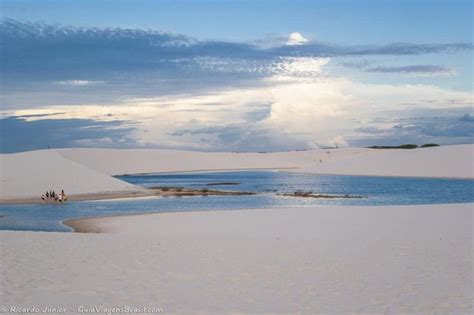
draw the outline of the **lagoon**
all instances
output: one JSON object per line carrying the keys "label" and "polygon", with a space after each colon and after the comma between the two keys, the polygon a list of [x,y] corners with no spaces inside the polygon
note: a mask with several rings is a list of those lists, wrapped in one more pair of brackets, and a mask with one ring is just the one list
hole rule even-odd
{"label": "lagoon", "polygon": [[[297,207],[335,205],[405,205],[461,203],[474,202],[474,180],[462,179],[448,179],[331,175],[307,174],[275,171],[236,171],[228,172],[154,174],[125,175],[116,177],[122,180],[145,187],[179,187],[197,189],[209,189],[256,192],[256,195],[228,196],[153,197],[112,200],[71,202],[58,204],[0,205],[0,229],[7,230],[58,231],[67,232],[72,230],[61,221],[72,218],[130,214],[138,213],[252,209],[259,208]],[[332,195],[355,195],[364,197],[359,199],[347,199],[343,198],[327,199],[284,196],[282,194],[296,192],[301,191]]]}

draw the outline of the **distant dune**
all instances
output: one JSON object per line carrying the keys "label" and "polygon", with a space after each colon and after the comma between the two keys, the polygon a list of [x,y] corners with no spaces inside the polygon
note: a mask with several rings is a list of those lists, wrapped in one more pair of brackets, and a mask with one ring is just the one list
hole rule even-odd
{"label": "distant dune", "polygon": [[406,150],[378,150],[362,148],[322,149],[315,150],[268,153],[233,153],[201,152],[153,149],[57,149],[33,151],[21,153],[0,155],[0,201],[9,199],[38,197],[47,190],[52,189],[58,190],[63,189],[69,194],[98,194],[102,193],[140,191],[141,188],[113,178],[112,175],[160,172],[175,172],[211,170],[272,169],[285,169],[289,171],[328,174],[366,175],[385,176],[411,176],[434,177],[474,178],[474,145],[453,145],[440,147]]}

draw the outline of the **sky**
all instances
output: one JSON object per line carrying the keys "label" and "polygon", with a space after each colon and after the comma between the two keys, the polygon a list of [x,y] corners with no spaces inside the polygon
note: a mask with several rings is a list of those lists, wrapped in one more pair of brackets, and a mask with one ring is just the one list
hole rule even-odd
{"label": "sky", "polygon": [[280,151],[332,147],[434,143],[447,144],[473,143],[474,135],[473,84],[472,1],[405,0],[317,1],[149,1],[61,0],[51,1],[1,0],[0,44],[0,152],[8,153],[53,147],[169,148],[214,151]]}

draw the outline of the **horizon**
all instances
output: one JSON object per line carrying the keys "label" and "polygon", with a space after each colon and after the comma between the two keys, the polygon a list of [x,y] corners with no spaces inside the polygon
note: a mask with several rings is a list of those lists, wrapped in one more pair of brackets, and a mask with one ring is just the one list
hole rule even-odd
{"label": "horizon", "polygon": [[[294,152],[314,151],[321,150],[359,149],[371,149],[375,150],[382,149],[387,149],[389,150],[394,149],[403,150],[426,149],[438,147],[455,146],[470,146],[474,145],[473,143],[451,144],[442,145],[429,143],[419,144],[402,143],[404,144],[384,146],[386,145],[361,146],[359,147],[352,146],[336,147],[325,147],[301,149],[293,149],[273,151],[220,151],[204,150],[180,148],[164,148],[142,147],[129,147],[131,148],[123,147],[92,147],[55,147],[37,148],[23,151],[7,152],[0,152],[0,154],[19,154],[37,151],[58,150],[73,150],[77,149],[86,150],[152,150],[177,151],[199,152],[208,153],[225,153],[248,154],[252,153],[263,154]],[[418,147],[410,148],[402,148],[407,145],[415,145]],[[425,147],[424,145],[429,145]]]}
{"label": "horizon", "polygon": [[2,2],[0,33],[2,39],[0,153],[12,153],[39,149],[83,147],[100,148],[153,148],[226,152],[294,151],[328,147],[361,147],[389,145],[437,143],[441,145],[472,144],[474,137],[473,82],[472,5],[471,1],[415,1],[409,2],[363,1],[372,7],[345,1],[276,1],[175,2],[125,1],[80,1],[66,4],[59,1],[7,1]]}

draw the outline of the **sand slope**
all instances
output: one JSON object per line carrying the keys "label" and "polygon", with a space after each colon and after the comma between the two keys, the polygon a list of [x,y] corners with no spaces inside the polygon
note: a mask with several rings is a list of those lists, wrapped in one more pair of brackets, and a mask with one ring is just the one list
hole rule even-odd
{"label": "sand slope", "polygon": [[6,199],[32,197],[40,197],[46,190],[53,189],[59,193],[63,188],[67,194],[80,194],[113,191],[136,190],[137,187],[116,179],[105,174],[96,171],[76,162],[65,158],[54,150],[41,150],[15,154],[0,154],[0,199]]}
{"label": "sand slope", "polygon": [[268,153],[222,153],[167,150],[136,150],[90,149],[65,149],[57,151],[65,157],[92,168],[111,175],[118,175],[128,173],[141,173],[204,170],[272,168],[297,168],[296,171],[319,173],[365,175],[448,177],[474,178],[474,145],[456,145],[450,146],[409,150],[378,150],[362,148],[325,149],[305,151]]}
{"label": "sand slope", "polygon": [[68,194],[86,194],[140,189],[111,177],[113,175],[136,173],[214,170],[260,169],[269,168],[291,171],[315,173],[390,176],[413,176],[474,178],[474,145],[456,145],[412,150],[377,150],[361,148],[325,149],[307,151],[268,153],[224,153],[150,149],[132,149],[126,150],[104,149],[72,149],[44,150],[13,154],[0,154],[0,200],[19,198],[38,197],[47,189],[65,189]]}
{"label": "sand slope", "polygon": [[323,158],[323,162],[310,165],[304,165],[302,171],[309,172],[339,174],[366,175],[393,176],[447,177],[464,178],[474,178],[474,145],[455,145],[448,146],[408,150],[392,150],[357,149],[338,154],[335,150],[332,154],[326,154],[326,159]]}
{"label": "sand slope", "polygon": [[162,307],[165,313],[193,314],[264,313],[345,314],[349,313],[394,314],[472,314],[472,252],[473,204],[449,205],[374,207],[324,207],[137,215],[92,220],[96,227],[113,234],[80,234],[66,233],[0,232],[2,251],[2,265],[0,279],[4,285],[0,297],[4,305],[65,305],[74,310],[78,305],[145,305]]}

